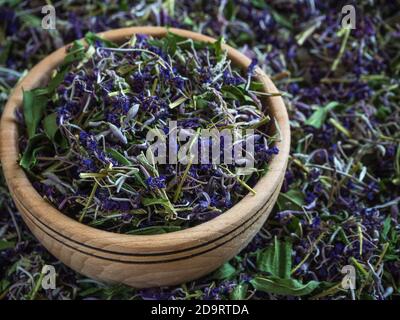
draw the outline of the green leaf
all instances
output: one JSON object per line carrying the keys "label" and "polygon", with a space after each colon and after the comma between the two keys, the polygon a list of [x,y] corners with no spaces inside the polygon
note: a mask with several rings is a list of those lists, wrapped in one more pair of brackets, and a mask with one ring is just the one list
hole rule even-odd
{"label": "green leaf", "polygon": [[47,95],[53,94],[55,89],[59,86],[64,79],[69,70],[72,63],[74,62],[83,60],[85,57],[85,47],[81,41],[74,41],[73,44],[56,74],[49,82],[47,87],[43,89],[43,94],[49,94]]}
{"label": "green leaf", "polygon": [[54,141],[55,136],[58,130],[57,119],[57,115],[56,113],[52,113],[44,118],[43,123],[43,128],[46,134],[50,139],[52,141]]}
{"label": "green leaf", "polygon": [[89,45],[93,45],[98,41],[102,43],[108,47],[118,47],[117,44],[109,40],[103,38],[92,32],[87,32],[84,37],[84,38]]}
{"label": "green leaf", "polygon": [[25,123],[27,128],[28,136],[31,139],[35,134],[39,123],[42,118],[45,107],[47,103],[47,96],[39,95],[37,89],[32,90],[23,92],[23,111]]}
{"label": "green leaf", "polygon": [[326,118],[327,114],[327,113],[326,109],[319,107],[311,116],[311,117],[306,120],[305,124],[316,128],[318,129],[321,128],[322,125]]}
{"label": "green leaf", "polygon": [[7,5],[12,6],[10,7],[15,7],[17,5],[21,2],[23,1],[21,0],[0,0],[0,6]]}
{"label": "green leaf", "polygon": [[62,67],[70,64],[73,62],[82,60],[85,56],[85,47],[83,43],[81,41],[77,40],[75,41],[74,41],[71,47],[68,52],[68,53],[64,59],[64,61]]}
{"label": "green leaf", "polygon": [[282,26],[287,28],[288,29],[293,29],[293,26],[290,20],[276,11],[275,10],[271,10],[272,15],[275,21]]}
{"label": "green leaf", "polygon": [[162,5],[167,11],[169,16],[174,17],[175,13],[175,0],[165,0]]}
{"label": "green leaf", "polygon": [[194,22],[190,17],[186,16],[185,16],[183,20],[183,23],[187,25],[192,27],[194,26]]}
{"label": "green leaf", "polygon": [[243,300],[246,298],[248,290],[248,284],[238,284],[231,293],[230,295],[230,299],[233,300]]}
{"label": "green leaf", "polygon": [[1,52],[0,53],[0,65],[5,65],[8,59],[9,55],[11,51],[12,44],[12,40],[11,42],[10,39],[8,39],[4,41],[3,47]]}
{"label": "green leaf", "polygon": [[42,122],[44,131],[48,138],[53,142],[65,149],[68,148],[68,143],[67,139],[63,136],[59,130],[59,127],[57,123],[57,113],[52,113],[45,117]]}
{"label": "green leaf", "polygon": [[190,50],[193,43],[194,49],[206,48],[209,44],[205,42],[195,41],[191,42],[186,38],[178,35],[170,31],[168,31],[167,35],[160,39],[152,39],[148,40],[149,44],[162,48],[166,52],[172,56],[174,56],[177,50],[178,46],[183,49]]}
{"label": "green leaf", "polygon": [[224,51],[222,45],[224,43],[224,39],[221,35],[216,42],[212,43],[213,50],[214,48],[215,55],[217,59],[217,61],[220,61],[223,56]]}
{"label": "green leaf", "polygon": [[321,128],[324,122],[325,121],[330,110],[334,109],[335,107],[339,105],[339,103],[335,101],[329,103],[323,107],[318,107],[310,117],[306,120],[305,124],[313,127],[318,129]]}
{"label": "green leaf", "polygon": [[391,216],[387,216],[383,223],[383,229],[381,235],[382,239],[385,240],[386,240],[389,232],[391,228]]}
{"label": "green leaf", "polygon": [[391,113],[391,109],[387,107],[383,106],[382,106],[378,108],[376,113],[375,114],[375,115],[379,120],[383,122],[389,117]]}
{"label": "green leaf", "polygon": [[127,166],[131,166],[132,165],[131,161],[130,161],[123,155],[116,150],[115,149],[107,148],[106,147],[106,151],[109,155],[120,163]]}
{"label": "green leaf", "polygon": [[11,284],[11,282],[6,279],[2,279],[0,282],[0,297],[1,295]]}
{"label": "green leaf", "polygon": [[301,223],[302,225],[301,220],[299,217],[295,216],[293,216],[287,224],[287,227],[290,232],[300,235],[302,231],[300,225]]}
{"label": "green leaf", "polygon": [[158,47],[160,47],[165,51],[172,56],[175,54],[178,46],[177,43],[182,42],[183,42],[188,39],[186,39],[169,31],[168,32],[167,34],[164,38],[160,39],[153,39],[149,40],[149,43]]}
{"label": "green leaf", "polygon": [[206,100],[198,96],[194,96],[193,99],[194,103],[196,107],[202,109],[202,108],[206,108],[208,106],[209,102]]}
{"label": "green leaf", "polygon": [[226,19],[230,21],[234,20],[237,13],[239,9],[235,4],[233,0],[228,0],[228,1],[224,9],[224,15]]}
{"label": "green leaf", "polygon": [[15,242],[12,242],[4,240],[0,240],[0,251],[13,248],[15,247]]}
{"label": "green leaf", "polygon": [[227,279],[231,277],[236,274],[236,270],[229,262],[225,263],[217,270],[213,273],[212,278],[216,279],[221,280]]}
{"label": "green leaf", "polygon": [[255,7],[259,9],[263,9],[267,8],[267,5],[265,1],[263,0],[251,0],[251,4]]}
{"label": "green leaf", "polygon": [[305,202],[305,200],[304,202],[305,197],[303,192],[297,189],[292,189],[284,193],[280,193],[278,199],[277,203],[279,210],[286,210],[291,209],[295,210],[297,209],[301,209]]}
{"label": "green leaf", "polygon": [[257,253],[257,266],[260,271],[267,272],[274,276],[285,279],[291,278],[290,277],[292,265],[292,244],[289,242],[279,242],[275,236],[273,245]]}
{"label": "green leaf", "polygon": [[265,87],[263,83],[255,81],[251,81],[249,88],[251,90],[260,92],[264,91]]}
{"label": "green leaf", "polygon": [[250,282],[255,289],[264,292],[282,295],[301,296],[309,294],[319,286],[319,282],[315,281],[311,281],[305,284],[297,280],[293,279],[283,279],[275,277],[264,277],[258,276],[253,279]]}
{"label": "green leaf", "polygon": [[235,86],[230,86],[230,85],[228,86],[223,86],[221,89],[222,92],[225,98],[227,98],[242,101],[240,102],[244,102],[244,94],[242,90]]}
{"label": "green leaf", "polygon": [[252,42],[253,40],[253,39],[250,33],[243,33],[245,32],[241,33],[235,38],[235,41],[231,40],[229,41],[229,45],[239,47],[237,46],[243,45],[249,42]]}
{"label": "green leaf", "polygon": [[39,143],[46,137],[42,134],[39,134],[29,139],[28,144],[23,154],[19,163],[24,169],[28,170],[35,166],[36,162],[36,156],[39,151],[40,151],[47,147],[45,145],[39,146]]}
{"label": "green leaf", "polygon": [[54,93],[55,89],[59,86],[64,79],[69,70],[69,65],[65,65],[58,70],[54,77],[50,80],[46,89],[46,94],[50,94]]}
{"label": "green leaf", "polygon": [[119,3],[119,11],[129,11],[129,5],[128,0],[120,0]]}
{"label": "green leaf", "polygon": [[24,13],[19,16],[19,17],[22,21],[25,28],[26,27],[40,28],[42,24],[42,22],[41,18],[31,14]]}
{"label": "green leaf", "polygon": [[142,203],[144,206],[157,205],[161,205],[165,207],[165,206],[169,205],[169,203],[166,199],[160,198],[142,198]]}
{"label": "green leaf", "polygon": [[104,290],[104,288],[98,287],[91,287],[83,290],[81,289],[79,293],[79,296],[84,297],[88,296],[92,296],[97,293],[103,290]]}

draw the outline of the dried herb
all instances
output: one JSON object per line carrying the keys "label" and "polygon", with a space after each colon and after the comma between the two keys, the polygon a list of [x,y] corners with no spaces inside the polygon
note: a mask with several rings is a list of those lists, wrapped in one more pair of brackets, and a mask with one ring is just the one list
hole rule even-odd
{"label": "dried herb", "polygon": [[[292,278],[306,284],[311,281],[318,281],[320,285],[310,293],[297,299],[398,299],[400,284],[400,248],[399,211],[400,161],[399,133],[400,113],[399,107],[400,85],[398,3],[394,1],[349,1],[345,3],[317,0],[306,2],[244,0],[210,1],[187,0],[181,1],[149,1],[127,6],[126,1],[83,4],[77,1],[57,3],[57,28],[55,32],[35,27],[33,21],[21,21],[28,12],[38,17],[43,17],[32,2],[26,1],[0,7],[0,107],[5,103],[12,87],[23,74],[55,48],[80,38],[88,31],[97,32],[119,27],[146,25],[168,25],[201,32],[216,37],[224,36],[227,42],[258,61],[258,65],[268,73],[288,99],[292,134],[292,155],[279,201],[265,226],[244,251],[228,263],[236,270],[235,276],[219,280],[208,277],[175,287],[138,290],[119,285],[106,285],[87,279],[63,266],[44,250],[24,225],[8,194],[4,180],[0,184],[0,239],[15,243],[15,247],[0,251],[0,298],[23,299],[31,296],[44,264],[54,264],[58,273],[57,290],[37,290],[35,298],[46,299],[255,299],[295,299],[290,295],[272,293],[268,290],[255,290],[250,281],[256,277],[267,277],[256,266],[257,253],[271,247],[276,235],[280,242],[290,241],[292,245]],[[343,4],[354,4],[357,16],[356,27],[345,39],[341,26],[341,9]],[[342,268],[347,265],[354,266],[357,277],[357,290],[342,290]],[[341,104],[322,116],[318,115],[319,128],[305,124],[315,111],[333,102]],[[199,106],[204,105],[204,96],[195,100]],[[237,90],[227,90],[229,96],[238,94]]]}
{"label": "dried herb", "polygon": [[[252,188],[272,155],[279,151],[271,145],[275,139],[264,132],[271,119],[265,115],[259,96],[262,89],[252,78],[256,62],[250,65],[244,78],[231,64],[223,47],[223,37],[211,44],[196,42],[171,33],[159,40],[139,34],[120,47],[89,32],[85,37],[87,48],[78,40],[70,47],[64,62],[50,80],[48,86],[24,92],[23,115],[25,127],[21,126],[21,143],[26,145],[19,165],[28,170],[36,189],[60,210],[84,223],[114,232],[151,234],[178,230],[213,218],[234,205],[249,191],[255,193]],[[234,142],[243,144],[250,138],[255,139],[255,167],[248,168],[236,163],[196,162],[192,150],[198,141],[199,157],[207,156],[203,148],[211,149],[216,140],[200,135],[204,130],[229,128],[234,132],[251,127],[255,131]],[[177,155],[188,150],[189,161],[173,162],[169,153],[164,164],[154,161],[161,151],[153,148],[149,132],[170,145],[170,121],[176,121],[176,131],[184,130],[189,140],[178,139],[173,146]],[[228,150],[228,142],[217,137],[221,154]],[[190,134],[191,129],[197,130],[195,134]]]}

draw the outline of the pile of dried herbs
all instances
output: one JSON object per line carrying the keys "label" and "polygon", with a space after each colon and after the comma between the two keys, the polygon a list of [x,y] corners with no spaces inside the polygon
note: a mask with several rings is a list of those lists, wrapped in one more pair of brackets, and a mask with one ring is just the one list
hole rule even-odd
{"label": "pile of dried herbs", "polygon": [[[15,209],[3,183],[1,192],[0,243],[0,296],[9,299],[45,298],[50,299],[118,298],[123,299],[353,299],[394,299],[400,296],[400,249],[399,210],[400,152],[399,144],[400,98],[400,26],[398,1],[280,1],[235,0],[219,1],[186,0],[182,1],[144,1],[131,7],[125,2],[106,1],[83,6],[77,2],[57,3],[57,30],[49,32],[40,28],[40,8],[18,1],[1,9],[0,100],[3,105],[13,85],[28,69],[55,48],[83,36],[88,31],[96,32],[113,28],[137,25],[169,25],[198,31],[215,37],[224,36],[227,42],[258,61],[260,67],[273,77],[280,90],[287,91],[292,133],[292,152],[286,179],[274,212],[261,231],[246,249],[216,272],[202,279],[171,288],[136,290],[122,286],[107,286],[76,274],[54,259],[32,238]],[[43,291],[37,284],[43,264],[54,264],[58,274],[56,290]],[[356,29],[348,31],[341,29],[341,8],[347,4],[355,5],[357,16]],[[354,267],[356,272],[356,289],[344,290],[341,283],[344,275],[341,271],[344,266]]]}
{"label": "pile of dried herbs", "polygon": [[[267,168],[267,161],[280,151],[271,145],[272,139],[265,132],[271,118],[264,113],[265,108],[258,97],[269,93],[257,91],[263,84],[252,81],[256,60],[249,66],[244,77],[235,69],[222,46],[223,38],[212,44],[197,42],[169,32],[165,38],[157,39],[143,35],[136,35],[128,42],[120,46],[89,33],[84,39],[90,44],[86,47],[78,40],[69,49],[63,63],[53,75],[47,86],[24,92],[20,127],[22,156],[19,164],[26,170],[38,192],[60,210],[84,223],[110,231],[132,234],[152,234],[178,230],[213,218],[234,205],[249,192],[255,193],[252,187]],[[233,147],[243,143],[243,151],[251,138],[254,144],[253,150],[246,150],[250,157],[235,158]],[[223,129],[234,140],[229,144],[225,136],[220,135]],[[213,158],[211,151],[214,146],[220,159]],[[228,159],[225,152],[229,152],[233,159]],[[245,128],[252,129],[249,133],[243,132]],[[212,128],[215,136],[211,136]]]}

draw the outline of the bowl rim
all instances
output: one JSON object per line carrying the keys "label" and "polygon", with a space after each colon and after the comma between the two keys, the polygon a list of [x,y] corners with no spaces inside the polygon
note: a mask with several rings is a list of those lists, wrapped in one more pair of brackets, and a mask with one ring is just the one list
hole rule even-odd
{"label": "bowl rim", "polygon": [[[290,146],[290,131],[288,114],[281,96],[266,97],[264,103],[268,104],[269,113],[274,118],[280,134],[280,140],[276,142],[280,152],[269,161],[268,172],[255,184],[256,195],[248,194],[231,208],[214,218],[196,226],[169,233],[153,235],[138,235],[120,234],[95,228],[77,221],[61,212],[43,199],[34,188],[23,170],[18,163],[19,150],[18,141],[18,130],[15,118],[15,110],[22,104],[22,89],[28,90],[39,86],[48,79],[49,74],[57,65],[61,63],[65,54],[66,45],[47,56],[32,68],[26,76],[17,83],[5,106],[0,125],[0,153],[3,170],[10,192],[15,202],[29,212],[33,216],[29,217],[26,213],[21,213],[24,219],[34,220],[46,227],[53,233],[65,238],[72,243],[80,245],[84,244],[91,253],[101,248],[107,254],[126,254],[135,256],[162,255],[187,251],[220,239],[238,228],[244,223],[250,220],[249,213],[262,211],[268,201],[277,196],[276,189],[280,188],[287,164]],[[116,41],[128,40],[134,34],[145,34],[157,37],[163,37],[169,31],[184,37],[207,42],[216,42],[214,38],[198,33],[181,29],[149,26],[122,28],[98,33],[99,36]],[[224,43],[223,47],[228,51],[228,56],[234,65],[244,68],[251,64],[251,60],[237,50]],[[270,78],[257,66],[255,73],[259,80],[263,83],[265,91],[278,92]],[[156,249],[152,243],[154,239],[158,239]]]}

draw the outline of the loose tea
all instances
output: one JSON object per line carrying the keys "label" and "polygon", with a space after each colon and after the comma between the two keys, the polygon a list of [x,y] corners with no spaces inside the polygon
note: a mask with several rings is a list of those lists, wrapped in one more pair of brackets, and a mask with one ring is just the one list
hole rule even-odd
{"label": "loose tea", "polygon": [[38,192],[62,212],[88,225],[115,232],[133,234],[150,234],[174,231],[212,219],[233,206],[248,193],[255,194],[253,187],[267,169],[269,159],[280,151],[273,144],[279,135],[267,135],[275,121],[268,116],[264,97],[280,93],[267,93],[255,77],[256,59],[243,71],[235,68],[228,57],[221,38],[214,43],[200,43],[169,32],[165,38],[158,39],[143,35],[136,35],[128,42],[120,46],[90,33],[85,36],[87,46],[81,41],[75,41],[68,51],[64,61],[51,77],[47,86],[24,92],[23,109],[19,115],[21,120],[21,166],[25,169]]}
{"label": "loose tea", "polygon": [[[316,0],[309,2],[228,0],[224,1],[147,1],[127,6],[125,2],[91,2],[84,5],[75,1],[57,3],[57,32],[53,34],[35,22],[43,17],[34,2],[14,2],[13,7],[0,7],[4,37],[0,45],[0,105],[6,102],[12,88],[25,71],[63,44],[81,38],[87,30],[101,31],[128,26],[164,25],[193,30],[216,37],[224,35],[228,43],[251,57],[257,57],[259,66],[266,70],[280,90],[284,90],[291,101],[287,105],[291,120],[292,147],[286,179],[275,210],[261,231],[240,255],[235,257],[214,274],[200,280],[174,287],[140,290],[90,281],[66,268],[44,250],[25,227],[9,196],[4,179],[0,175],[0,230],[6,230],[0,243],[2,274],[0,285],[0,295],[8,299],[144,299],[293,299],[293,292],[305,295],[294,299],[395,299],[399,297],[400,263],[398,252],[400,245],[400,230],[398,226],[400,166],[399,49],[398,3],[394,1],[378,2],[360,1],[355,4],[357,24],[348,37],[341,29],[342,7],[341,2]],[[42,266],[54,263],[57,271],[58,290],[43,290],[30,279],[39,279]],[[347,265],[355,266],[357,273],[357,290],[343,290],[341,284],[343,277],[342,268]],[[265,263],[273,256],[277,271],[283,265],[292,271],[290,280],[274,277]],[[310,288],[309,281],[318,281],[319,286],[310,293]],[[279,246],[271,235],[277,235]],[[336,71],[330,71],[335,61]],[[340,103],[334,109],[331,102]]]}

